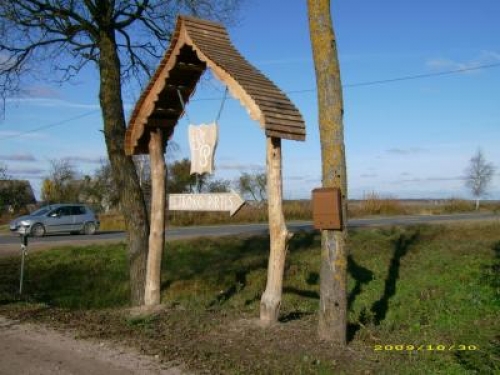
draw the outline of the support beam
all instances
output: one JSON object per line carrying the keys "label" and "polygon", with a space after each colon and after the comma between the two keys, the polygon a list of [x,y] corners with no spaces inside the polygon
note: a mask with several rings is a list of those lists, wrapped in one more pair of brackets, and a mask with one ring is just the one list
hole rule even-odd
{"label": "support beam", "polygon": [[151,198],[151,216],[149,242],[149,249],[147,261],[145,296],[145,306],[152,306],[160,304],[161,280],[161,272],[162,254],[164,249],[165,239],[165,219],[166,197],[165,187],[166,179],[166,165],[164,155],[165,150],[163,132],[160,127],[150,131],[149,151],[150,157],[152,187]]}
{"label": "support beam", "polygon": [[260,318],[261,322],[267,325],[277,322],[278,318],[281,301],[284,271],[287,248],[287,243],[291,236],[286,227],[283,211],[282,202],[282,167],[281,138],[266,137],[267,143],[266,147],[267,153],[267,180],[268,200],[270,243],[270,251],[266,289],[261,298],[260,311]]}

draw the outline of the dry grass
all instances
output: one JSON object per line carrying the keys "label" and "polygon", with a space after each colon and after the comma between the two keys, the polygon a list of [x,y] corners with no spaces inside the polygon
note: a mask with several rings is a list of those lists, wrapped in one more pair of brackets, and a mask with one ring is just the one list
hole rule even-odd
{"label": "dry grass", "polygon": [[[246,204],[231,218],[227,212],[189,212],[173,211],[169,212],[168,221],[168,225],[173,226],[208,225],[225,224],[266,222],[268,219],[268,210],[266,204]],[[307,200],[302,201],[288,201],[284,202],[284,214],[287,219],[296,220],[312,220],[312,207],[311,202]],[[125,224],[123,216],[119,213],[100,214],[101,230],[125,230]]]}
{"label": "dry grass", "polygon": [[119,213],[108,213],[106,214],[101,214],[99,215],[100,225],[100,230],[106,231],[109,230],[125,230],[125,223],[123,215]]}
{"label": "dry grass", "polygon": [[363,199],[356,205],[349,205],[349,217],[359,217],[377,215],[404,215],[409,213],[408,209],[397,199],[390,196],[384,197],[377,193],[373,192],[364,195]]}
{"label": "dry grass", "polygon": [[441,210],[442,208],[442,212],[437,212],[438,214],[441,213],[449,214],[450,213],[461,213],[470,212],[474,210],[474,204],[473,202],[462,199],[454,198],[450,198],[452,199],[447,200],[443,206],[442,204]]}
{"label": "dry grass", "polygon": [[[433,215],[474,212],[474,202],[457,198],[451,198],[447,200],[433,201],[422,201],[412,202],[398,199],[391,196],[383,196],[375,192],[365,194],[362,200],[348,202],[348,212],[349,218],[355,218],[371,216],[416,215]],[[227,212],[169,212],[168,225],[173,226],[208,225],[266,222],[268,217],[266,204],[246,204],[235,216],[230,217]],[[295,200],[293,201],[284,201],[284,215],[287,220],[312,220],[312,202],[308,200]],[[125,230],[125,225],[123,217],[120,213],[100,214],[101,230]],[[480,211],[500,213],[500,202],[481,202]]]}

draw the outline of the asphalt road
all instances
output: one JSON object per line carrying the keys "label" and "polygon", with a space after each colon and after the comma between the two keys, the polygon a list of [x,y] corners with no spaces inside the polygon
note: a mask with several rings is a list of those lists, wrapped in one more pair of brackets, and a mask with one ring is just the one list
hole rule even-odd
{"label": "asphalt road", "polygon": [[[363,227],[393,225],[407,225],[429,223],[436,223],[466,221],[496,220],[500,219],[500,215],[489,213],[481,213],[477,214],[466,214],[423,216],[405,216],[383,217],[360,219],[350,219],[347,226],[351,228],[358,227]],[[233,235],[249,235],[264,234],[268,233],[268,223],[261,223],[259,224],[245,224],[189,227],[167,229],[166,236],[167,240],[173,240],[200,237],[215,237]],[[116,242],[125,240],[125,233],[122,231],[103,231],[93,235],[50,235],[40,238],[29,238],[29,244],[30,248],[53,246],[78,243],[80,244],[102,242]],[[0,236],[0,256],[9,249],[20,249],[20,238],[13,234],[7,233]],[[292,221],[287,224],[290,231],[295,232],[302,230],[313,230],[312,222],[308,221]]]}

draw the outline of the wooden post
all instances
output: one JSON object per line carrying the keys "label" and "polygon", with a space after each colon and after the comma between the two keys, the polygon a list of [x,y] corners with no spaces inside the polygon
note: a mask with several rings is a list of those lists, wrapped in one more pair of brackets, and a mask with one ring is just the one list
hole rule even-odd
{"label": "wooden post", "polygon": [[166,177],[166,166],[164,154],[163,133],[159,127],[150,132],[149,152],[150,156],[151,174],[151,217],[149,241],[149,249],[147,261],[145,295],[145,306],[151,306],[160,304],[161,274],[161,270],[162,254],[164,249],[165,237],[165,219],[166,197],[165,187]]}
{"label": "wooden post", "polygon": [[260,319],[263,324],[270,324],[277,322],[281,303],[282,289],[285,263],[287,248],[287,242],[290,237],[286,227],[282,206],[282,170],[281,139],[271,137],[267,137],[267,143],[266,147],[267,153],[267,178],[268,200],[269,225],[270,237],[270,253],[268,267],[268,274],[266,288],[261,298],[260,311]]}

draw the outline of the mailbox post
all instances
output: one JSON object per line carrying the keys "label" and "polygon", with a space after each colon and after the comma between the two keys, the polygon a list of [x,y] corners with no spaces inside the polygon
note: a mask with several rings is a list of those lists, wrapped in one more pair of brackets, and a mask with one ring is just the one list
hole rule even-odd
{"label": "mailbox post", "polygon": [[344,225],[341,207],[341,196],[339,188],[318,188],[313,190],[312,194],[313,208],[313,223],[315,229],[326,230],[342,230]]}
{"label": "mailbox post", "polygon": [[22,295],[23,288],[24,272],[25,257],[27,254],[28,239],[29,233],[25,227],[21,226],[18,230],[21,240],[21,260],[20,277],[19,294]]}

